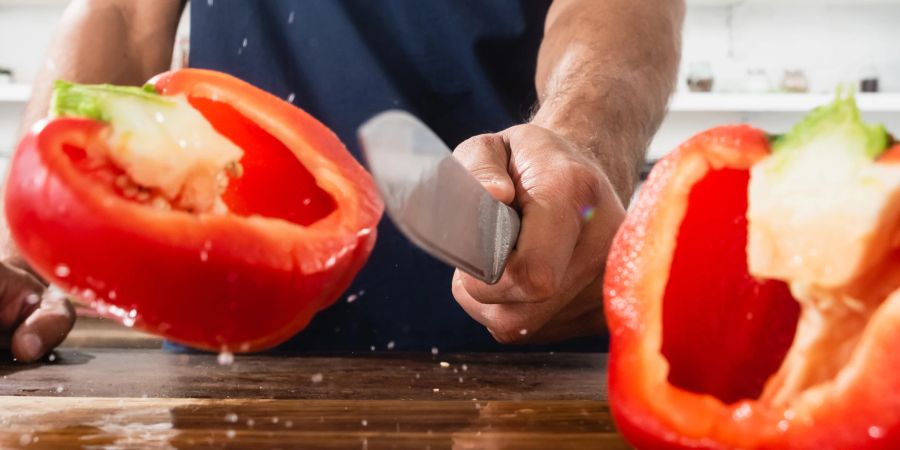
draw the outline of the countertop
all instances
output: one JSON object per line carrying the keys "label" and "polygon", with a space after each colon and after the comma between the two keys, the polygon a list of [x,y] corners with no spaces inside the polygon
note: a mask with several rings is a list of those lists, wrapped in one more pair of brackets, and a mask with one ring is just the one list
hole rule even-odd
{"label": "countertop", "polygon": [[607,401],[605,354],[520,353],[424,354],[385,352],[339,355],[237,355],[232,364],[220,365],[216,354],[175,354],[160,350],[158,339],[93,320],[81,321],[69,340],[43,363],[30,365],[12,363],[6,354],[0,364],[0,448],[56,449],[61,448],[240,448],[483,449],[583,449],[612,449],[629,448],[614,429]]}

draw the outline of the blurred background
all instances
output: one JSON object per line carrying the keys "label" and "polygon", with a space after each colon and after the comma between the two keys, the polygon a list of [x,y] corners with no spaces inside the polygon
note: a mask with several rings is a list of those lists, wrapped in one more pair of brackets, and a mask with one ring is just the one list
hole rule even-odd
{"label": "blurred background", "polygon": [[[838,85],[853,86],[859,93],[858,98],[867,120],[881,122],[900,134],[900,0],[687,0],[688,12],[684,30],[683,55],[676,94],[672,98],[669,113],[648,154],[649,160],[657,159],[692,134],[715,125],[740,122],[750,123],[774,132],[783,132],[809,109],[829,101]],[[8,158],[14,146],[20,116],[30,92],[30,84],[42,64],[53,64],[42,59],[67,0],[0,0],[0,169],[4,174]],[[185,63],[190,21],[185,17],[174,49],[176,65]]]}

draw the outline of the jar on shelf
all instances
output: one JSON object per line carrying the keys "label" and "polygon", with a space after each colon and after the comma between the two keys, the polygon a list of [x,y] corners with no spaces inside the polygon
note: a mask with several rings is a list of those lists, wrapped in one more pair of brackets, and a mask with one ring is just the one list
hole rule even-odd
{"label": "jar on shelf", "polygon": [[782,91],[792,93],[805,93],[809,91],[809,83],[808,79],[803,71],[798,69],[787,69],[784,73],[780,86]]}
{"label": "jar on shelf", "polygon": [[12,84],[14,80],[13,74],[12,70],[4,67],[0,67],[0,84]]}
{"label": "jar on shelf", "polygon": [[745,91],[751,93],[766,93],[771,91],[772,89],[771,83],[765,70],[761,68],[751,68],[747,70],[745,82]]}
{"label": "jar on shelf", "polygon": [[703,61],[699,62],[692,62],[689,66],[687,78],[687,84],[690,92],[711,92],[714,84],[714,79],[710,63]]}
{"label": "jar on shelf", "polygon": [[870,64],[862,67],[860,71],[860,84],[859,88],[860,92],[871,93],[879,92],[879,79],[877,70],[874,65]]}

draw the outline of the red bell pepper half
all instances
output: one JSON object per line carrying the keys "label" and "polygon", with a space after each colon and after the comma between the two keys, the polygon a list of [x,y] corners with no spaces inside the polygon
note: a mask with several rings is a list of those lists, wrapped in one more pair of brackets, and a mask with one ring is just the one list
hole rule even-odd
{"label": "red bell pepper half", "polygon": [[899,148],[885,151],[891,139],[882,127],[862,124],[853,98],[839,98],[834,104],[817,109],[787,134],[771,142],[765,132],[746,126],[727,126],[709,130],[687,141],[657,164],[614,241],[608,261],[605,285],[605,307],[611,335],[609,362],[609,397],[618,428],[635,447],[649,449],[803,448],[818,449],[900,448],[900,204]]}
{"label": "red bell pepper half", "polygon": [[354,160],[333,132],[303,111],[234,77],[210,71],[183,70],[159,75],[143,89],[58,83],[51,112],[54,117],[39,124],[22,140],[13,159],[5,194],[5,211],[13,239],[26,260],[43,277],[70,292],[107,317],[191,346],[218,351],[253,351],[277,345],[305,327],[316,312],[332,304],[364,264],[374,244],[383,206],[369,174]]}

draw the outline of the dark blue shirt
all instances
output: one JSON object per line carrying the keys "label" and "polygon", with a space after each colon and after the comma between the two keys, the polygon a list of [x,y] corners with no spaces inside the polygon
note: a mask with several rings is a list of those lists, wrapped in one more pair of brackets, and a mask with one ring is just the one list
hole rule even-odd
{"label": "dark blue shirt", "polygon": [[[356,139],[356,128],[372,115],[389,108],[407,109],[427,123],[451,148],[473,135],[501,130],[526,120],[535,101],[534,78],[537,55],[549,0],[273,0],[262,1],[194,0],[192,9],[190,66],[225,71],[296,104],[333,129],[357,158],[361,157]],[[454,300],[450,288],[452,269],[414,248],[387,219],[380,222],[378,240],[372,256],[347,293],[334,306],[320,313],[307,328],[287,344],[291,349],[325,351],[367,351],[371,349],[424,350],[436,347],[443,351],[503,350],[483,327],[467,316]],[[601,350],[605,348],[600,338],[539,348]]]}

